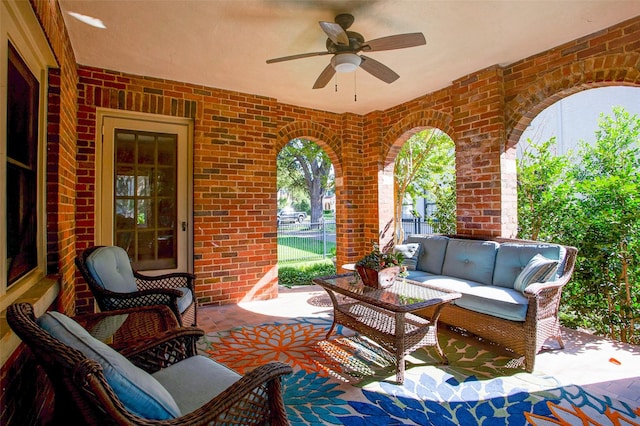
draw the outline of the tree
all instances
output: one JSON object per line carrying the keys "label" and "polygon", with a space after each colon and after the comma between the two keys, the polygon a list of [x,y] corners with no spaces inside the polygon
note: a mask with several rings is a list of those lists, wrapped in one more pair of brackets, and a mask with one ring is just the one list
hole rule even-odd
{"label": "tree", "polygon": [[518,234],[520,238],[536,240],[546,238],[545,231],[557,229],[557,224],[565,217],[563,205],[564,198],[557,195],[556,190],[565,177],[568,165],[568,159],[564,156],[555,156],[552,149],[556,144],[556,138],[554,137],[549,140],[541,143],[536,143],[529,139],[527,141],[528,146],[517,163],[518,222],[519,228]]}
{"label": "tree", "polygon": [[564,191],[569,195],[569,209],[572,219],[566,221],[564,230],[579,246],[581,252],[579,269],[575,272],[584,292],[588,295],[585,315],[589,316],[598,331],[623,342],[640,343],[640,232],[640,126],[640,119],[636,114],[632,116],[622,108],[614,107],[612,116],[601,115],[594,145],[581,144],[579,156],[581,160],[572,167],[569,178],[564,185]]}
{"label": "tree", "polygon": [[309,197],[311,222],[319,222],[323,215],[322,201],[327,191],[333,188],[333,167],[328,156],[320,146],[313,142],[305,139],[297,138],[287,144],[280,152],[277,159],[278,169],[278,190],[284,189],[297,198]]}
{"label": "tree", "polygon": [[[413,135],[406,141],[395,160],[394,177],[395,206],[394,219],[396,226],[396,242],[404,241],[404,232],[402,228],[402,210],[404,201],[408,196],[413,203],[419,197],[423,197],[443,201],[450,195],[451,185],[455,188],[454,145],[448,135],[438,129],[425,129]],[[444,209],[442,213],[451,209]],[[455,199],[453,205],[455,211]],[[455,189],[453,191],[455,198]]]}

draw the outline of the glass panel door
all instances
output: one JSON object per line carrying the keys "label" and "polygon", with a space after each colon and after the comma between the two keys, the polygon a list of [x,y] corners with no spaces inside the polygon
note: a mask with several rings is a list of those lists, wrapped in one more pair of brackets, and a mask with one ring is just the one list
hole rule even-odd
{"label": "glass panel door", "polygon": [[154,275],[173,272],[192,272],[193,240],[190,224],[192,215],[192,183],[191,142],[192,126],[189,120],[168,118],[166,122],[153,121],[148,115],[136,115],[132,118],[110,115],[117,113],[99,111],[103,125],[102,148],[97,162],[98,194],[96,244],[121,246],[126,250],[135,269]]}

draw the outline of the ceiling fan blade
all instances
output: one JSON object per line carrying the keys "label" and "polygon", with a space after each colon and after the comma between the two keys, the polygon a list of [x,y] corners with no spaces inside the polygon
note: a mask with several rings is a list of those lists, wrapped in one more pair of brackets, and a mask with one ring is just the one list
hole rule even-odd
{"label": "ceiling fan blade", "polygon": [[360,67],[375,77],[387,83],[391,83],[397,80],[400,76],[392,70],[385,65],[371,58],[361,55],[362,61]]}
{"label": "ceiling fan blade", "polygon": [[322,52],[313,52],[294,55],[283,57],[271,59],[269,59],[265,62],[268,64],[298,59],[316,56],[318,56],[330,54],[330,52],[324,51]]}
{"label": "ceiling fan blade", "polygon": [[321,73],[317,79],[313,87],[313,89],[317,89],[324,88],[327,84],[332,78],[335,74],[335,70],[331,64],[329,64]]}
{"label": "ceiling fan blade", "polygon": [[418,46],[426,44],[426,39],[422,33],[410,33],[406,34],[401,34],[390,36],[380,38],[368,41],[364,44],[362,50],[367,51],[378,51],[399,49]]}
{"label": "ceiling fan blade", "polygon": [[349,46],[349,39],[345,31],[339,24],[325,21],[320,21],[319,23],[322,29],[327,35],[335,44]]}

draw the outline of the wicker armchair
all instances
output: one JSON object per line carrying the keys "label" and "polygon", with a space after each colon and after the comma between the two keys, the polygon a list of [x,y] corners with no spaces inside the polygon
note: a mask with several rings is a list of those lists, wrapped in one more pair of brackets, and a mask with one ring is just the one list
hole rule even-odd
{"label": "wicker armchair", "polygon": [[75,258],[76,265],[89,286],[101,310],[106,311],[154,305],[166,305],[170,307],[183,325],[197,325],[196,301],[194,287],[195,275],[187,273],[174,273],[155,276],[144,275],[132,269],[126,250],[116,246],[94,246],[85,250]]}
{"label": "wicker armchair", "polygon": [[[141,425],[199,425],[203,424],[248,425],[288,425],[281,389],[281,376],[292,372],[291,366],[277,362],[265,364],[242,376],[207,358],[196,354],[195,342],[204,333],[197,328],[185,327],[169,330],[152,341],[147,341],[143,347],[130,347],[126,353],[127,358],[102,343],[98,345],[85,335],[79,340],[73,340],[71,346],[62,342],[76,326],[86,333],[77,323],[61,314],[49,312],[36,320],[31,305],[24,303],[8,306],[7,315],[8,324],[27,345],[54,385],[56,420],[62,424]],[[123,363],[144,375],[155,378],[166,387],[179,406],[180,416],[163,420],[152,420],[133,413],[127,406],[126,392],[131,392],[131,386],[123,390],[112,385],[114,378],[114,369],[124,368]],[[204,401],[191,403],[193,411],[186,411],[179,398],[199,398]],[[60,334],[50,328],[52,317],[63,320]],[[105,364],[104,358],[110,356],[107,351],[113,352],[121,361]],[[179,383],[176,389],[169,389],[176,382],[196,383],[201,389],[185,388],[185,383]],[[207,400],[208,389],[216,386],[218,394]],[[173,369],[175,374],[171,380],[165,374],[163,382],[160,375]],[[184,365],[198,366],[200,368],[185,369]],[[134,367],[129,361],[133,361],[139,368]],[[51,333],[56,334],[60,339],[54,338]]]}

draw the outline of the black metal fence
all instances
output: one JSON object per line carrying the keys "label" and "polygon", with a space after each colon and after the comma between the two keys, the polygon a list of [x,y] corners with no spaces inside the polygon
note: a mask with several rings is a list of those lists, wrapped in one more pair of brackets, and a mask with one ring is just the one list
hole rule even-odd
{"label": "black metal fence", "polygon": [[421,218],[408,218],[410,219],[402,218],[402,226],[406,236],[417,234],[428,234],[433,233],[433,229],[432,225]]}
{"label": "black metal fence", "polygon": [[278,263],[321,260],[332,258],[335,252],[336,236],[336,230],[335,221],[325,221],[314,223],[306,222],[281,224],[278,227]]}
{"label": "black metal fence", "polygon": [[[278,225],[278,262],[282,263],[320,260],[332,258],[335,254],[336,240],[336,228],[335,221],[325,221],[314,223],[305,221],[301,223],[287,223]],[[421,218],[403,219],[402,224],[405,235],[434,233],[432,226]]]}

